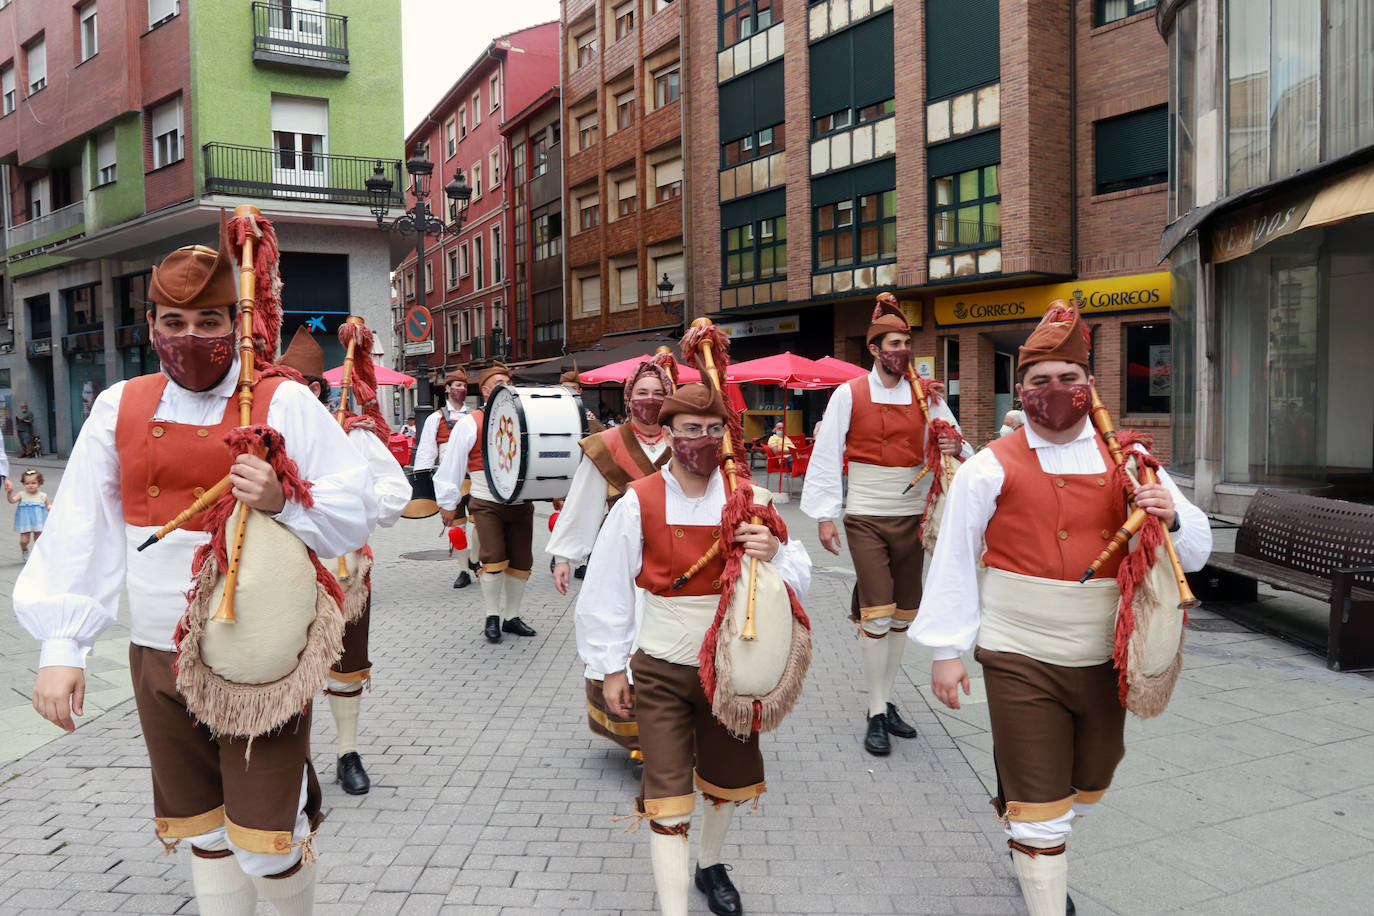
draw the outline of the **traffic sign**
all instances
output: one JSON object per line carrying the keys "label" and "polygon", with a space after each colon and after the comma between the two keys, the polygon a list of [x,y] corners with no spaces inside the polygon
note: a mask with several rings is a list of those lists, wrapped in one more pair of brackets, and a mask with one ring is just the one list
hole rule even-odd
{"label": "traffic sign", "polygon": [[431,330],[431,314],[426,308],[419,306],[414,306],[407,312],[405,324],[405,331],[408,341],[419,342],[429,339]]}

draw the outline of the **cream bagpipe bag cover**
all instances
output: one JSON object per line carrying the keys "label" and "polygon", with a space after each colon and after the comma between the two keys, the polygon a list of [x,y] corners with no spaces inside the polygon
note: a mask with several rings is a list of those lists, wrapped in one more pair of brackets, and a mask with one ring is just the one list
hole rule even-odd
{"label": "cream bagpipe bag cover", "polygon": [[[293,533],[261,511],[244,508],[228,492],[209,512],[208,528],[213,536],[194,556],[189,604],[175,635],[177,687],[191,712],[217,735],[252,738],[273,731],[305,708],[342,652],[344,594],[337,579]],[[234,456],[252,448],[272,465],[289,500],[312,507],[309,484],[301,479],[294,461],[287,457],[280,435],[264,425],[236,428],[229,436]],[[227,546],[242,507],[248,513],[233,597],[233,624],[212,619],[220,607],[226,584]]]}
{"label": "cream bagpipe bag cover", "polygon": [[[702,684],[716,718],[734,735],[746,739],[752,732],[772,730],[790,712],[800,694],[813,653],[809,622],[794,593],[770,562],[760,560],[753,564],[733,538],[737,525],[757,517],[783,543],[787,541],[787,530],[772,503],[769,491],[741,481],[722,511],[720,542],[726,561],[722,581],[722,594],[714,622],[708,630],[698,657]],[[750,602],[750,566],[754,566],[753,587],[753,614],[756,639],[741,639]]]}

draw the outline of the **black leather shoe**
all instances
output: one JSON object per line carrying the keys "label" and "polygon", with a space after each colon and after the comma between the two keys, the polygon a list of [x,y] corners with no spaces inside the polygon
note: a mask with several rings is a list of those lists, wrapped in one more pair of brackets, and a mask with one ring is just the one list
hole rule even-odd
{"label": "black leather shoe", "polygon": [[585,564],[576,568],[574,575],[575,579],[581,580],[585,578],[587,567]]}
{"label": "black leather shoe", "polygon": [[743,910],[739,894],[728,876],[726,865],[719,863],[704,869],[697,865],[695,873],[695,886],[706,895],[710,911],[718,916],[742,916]]}
{"label": "black leather shoe", "polygon": [[339,757],[337,763],[337,778],[346,794],[357,795],[367,794],[370,788],[370,780],[361,762],[360,755],[356,752],[349,752]]}
{"label": "black leather shoe", "polygon": [[484,629],[484,635],[489,642],[495,643],[500,641],[501,637],[501,618],[495,615],[491,615],[486,618]]}
{"label": "black leather shoe", "polygon": [[460,574],[455,580],[453,584],[453,588],[458,589],[465,588],[473,582],[468,571],[464,570]]}
{"label": "black leather shoe", "polygon": [[889,734],[905,739],[911,739],[917,737],[917,730],[901,718],[894,704],[889,702],[886,708],[885,723]]}
{"label": "black leather shoe", "polygon": [[1071,896],[1072,895],[1067,895],[1066,908],[1066,916],[1075,916],[1076,912],[1076,908]]}
{"label": "black leather shoe", "polygon": [[500,628],[505,632],[524,637],[532,637],[536,635],[536,631],[528,625],[522,621],[520,617],[514,617],[506,620]]}
{"label": "black leather shoe", "polygon": [[885,715],[873,715],[868,717],[867,731],[864,741],[864,747],[867,752],[876,756],[887,756],[890,752],[890,745]]}

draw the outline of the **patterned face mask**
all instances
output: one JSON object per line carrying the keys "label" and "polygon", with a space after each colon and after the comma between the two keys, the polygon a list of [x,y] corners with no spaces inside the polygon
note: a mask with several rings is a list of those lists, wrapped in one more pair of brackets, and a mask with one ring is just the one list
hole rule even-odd
{"label": "patterned face mask", "polygon": [[1091,406],[1091,386],[1087,383],[1066,385],[1056,381],[1043,387],[1022,389],[1021,396],[1028,420],[1055,431],[1064,431],[1073,427],[1087,414]]}
{"label": "patterned face mask", "polygon": [[898,376],[905,376],[911,359],[911,349],[907,347],[893,350],[880,350],[878,356],[879,362],[888,373]]}
{"label": "patterned face mask", "polygon": [[659,425],[659,413],[665,399],[661,396],[636,397],[630,401],[630,410],[633,418],[643,425],[650,426]]}
{"label": "patterned face mask", "polygon": [[233,362],[234,352],[234,337],[233,332],[216,337],[201,337],[191,334],[168,336],[150,326],[150,337],[164,371],[176,384],[190,391],[204,391],[213,387],[223,379]]}
{"label": "patterned face mask", "polygon": [[676,435],[673,439],[673,456],[689,473],[699,476],[706,476],[719,467],[722,451],[722,440],[708,434],[692,439],[686,439]]}

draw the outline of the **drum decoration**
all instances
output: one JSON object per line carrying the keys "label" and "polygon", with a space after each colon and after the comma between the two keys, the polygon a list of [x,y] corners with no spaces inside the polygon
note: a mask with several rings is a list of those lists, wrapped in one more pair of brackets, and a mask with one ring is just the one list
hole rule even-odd
{"label": "drum decoration", "polygon": [[492,392],[485,412],[482,439],[484,469],[490,491],[496,500],[506,504],[536,500],[552,500],[566,497],[581,456],[577,442],[589,432],[581,398],[562,387],[528,387],[505,385]]}

